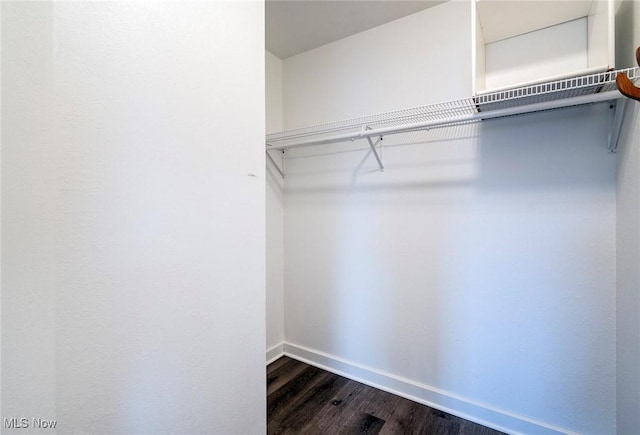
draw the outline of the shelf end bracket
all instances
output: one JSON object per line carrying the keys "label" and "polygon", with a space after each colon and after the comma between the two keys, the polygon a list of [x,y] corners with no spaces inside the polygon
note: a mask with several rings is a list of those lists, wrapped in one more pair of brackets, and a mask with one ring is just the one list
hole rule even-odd
{"label": "shelf end bracket", "polygon": [[268,158],[276,169],[277,171],[283,179],[285,178],[284,167],[284,156],[285,150],[279,150],[282,154],[282,168],[277,164],[269,152],[271,150],[267,149],[266,154]]}
{"label": "shelf end bracket", "polygon": [[609,142],[608,149],[610,153],[615,153],[617,150],[619,138],[628,104],[629,100],[626,98],[621,98],[613,102],[614,108],[614,113],[610,131],[609,136]]}
{"label": "shelf end bracket", "polygon": [[[365,136],[369,144],[371,150],[377,162],[381,172],[384,172],[384,167],[379,156],[375,146],[381,138],[375,143],[372,140],[370,136]],[[364,130],[370,130],[371,128],[367,126]]]}

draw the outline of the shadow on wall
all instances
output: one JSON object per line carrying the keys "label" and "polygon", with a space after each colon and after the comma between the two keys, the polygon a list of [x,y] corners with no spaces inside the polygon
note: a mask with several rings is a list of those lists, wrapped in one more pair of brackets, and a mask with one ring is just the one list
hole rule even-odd
{"label": "shadow on wall", "polygon": [[287,318],[294,335],[287,337],[293,342],[457,394],[559,424],[591,414],[591,421],[608,421],[613,411],[614,348],[615,160],[606,150],[609,121],[606,104],[555,111],[384,138],[381,153],[386,172],[379,172],[370,151],[361,144],[341,144],[290,151],[287,162]]}
{"label": "shadow on wall", "polygon": [[556,413],[560,425],[562,414],[578,420],[589,414],[597,422],[610,421],[612,415],[615,344],[615,159],[605,149],[610,118],[602,114],[610,109],[605,105],[566,109],[560,118],[557,111],[481,123],[478,138],[478,161],[477,196],[465,225],[465,231],[449,240],[451,250],[457,258],[456,271],[450,274],[464,291],[460,298],[448,301],[448,318],[465,318],[465,323],[456,326],[455,342],[464,343],[447,356],[453,359],[461,358],[466,362],[455,382],[472,397],[481,394],[508,409],[527,395],[529,414],[545,420]]}

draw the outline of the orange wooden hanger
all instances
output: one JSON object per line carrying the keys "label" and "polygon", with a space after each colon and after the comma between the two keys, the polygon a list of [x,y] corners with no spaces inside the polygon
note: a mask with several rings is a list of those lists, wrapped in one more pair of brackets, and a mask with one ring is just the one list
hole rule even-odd
{"label": "orange wooden hanger", "polygon": [[[634,85],[632,81],[628,77],[626,73],[621,73],[617,75],[616,80],[617,87],[620,92],[621,93],[626,96],[637,101],[640,101],[640,88]],[[640,66],[640,47],[638,47],[636,51],[636,59],[639,66]]]}

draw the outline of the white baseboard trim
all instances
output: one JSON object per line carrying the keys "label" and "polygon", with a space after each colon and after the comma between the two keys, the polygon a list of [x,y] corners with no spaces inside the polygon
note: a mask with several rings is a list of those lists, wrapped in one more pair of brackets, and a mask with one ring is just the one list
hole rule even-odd
{"label": "white baseboard trim", "polygon": [[451,414],[506,433],[515,434],[558,434],[577,435],[577,433],[566,429],[470,399],[433,387],[382,371],[345,360],[339,357],[299,345],[286,342],[283,345],[283,354],[295,359],[345,377]]}
{"label": "white baseboard trim", "polygon": [[281,342],[266,350],[266,365],[268,365],[275,361],[284,355],[284,349],[285,343]]}

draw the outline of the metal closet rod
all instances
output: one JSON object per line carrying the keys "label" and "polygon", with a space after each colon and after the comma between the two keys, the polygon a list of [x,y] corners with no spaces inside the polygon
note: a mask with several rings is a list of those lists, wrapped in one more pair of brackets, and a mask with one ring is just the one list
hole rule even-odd
{"label": "metal closet rod", "polygon": [[360,132],[353,132],[294,142],[283,145],[271,145],[267,142],[267,150],[283,150],[298,147],[318,145],[357,139],[374,137],[426,129],[437,126],[450,125],[503,117],[547,110],[615,100],[623,97],[617,89],[605,92],[548,101],[514,107],[456,116],[434,120],[424,121],[396,126],[384,127],[369,130],[365,124]]}

